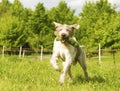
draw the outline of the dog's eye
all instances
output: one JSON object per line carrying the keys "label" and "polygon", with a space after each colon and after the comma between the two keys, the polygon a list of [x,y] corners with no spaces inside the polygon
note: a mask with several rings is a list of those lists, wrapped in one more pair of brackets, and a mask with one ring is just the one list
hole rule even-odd
{"label": "dog's eye", "polygon": [[62,29],[59,29],[59,31],[62,31]]}
{"label": "dog's eye", "polygon": [[62,31],[62,29],[58,27],[55,29],[58,31]]}
{"label": "dog's eye", "polygon": [[69,31],[69,29],[65,30],[68,31]]}
{"label": "dog's eye", "polygon": [[62,31],[62,29],[60,28],[57,30]]}
{"label": "dog's eye", "polygon": [[66,30],[70,32],[71,30],[72,29],[68,29]]}

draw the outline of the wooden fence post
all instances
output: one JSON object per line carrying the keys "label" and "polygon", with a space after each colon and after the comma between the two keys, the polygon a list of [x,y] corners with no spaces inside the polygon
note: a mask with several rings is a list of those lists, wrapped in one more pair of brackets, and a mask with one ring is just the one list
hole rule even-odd
{"label": "wooden fence post", "polygon": [[99,52],[98,53],[99,59],[98,62],[100,66],[101,64],[101,47],[99,43]]}
{"label": "wooden fence post", "polygon": [[112,50],[113,57],[114,65],[116,63],[115,60],[115,56],[116,50],[114,50],[116,49]]}
{"label": "wooden fence post", "polygon": [[19,58],[21,58],[22,48],[22,46],[20,46],[19,54]]}
{"label": "wooden fence post", "polygon": [[2,59],[4,59],[4,52],[5,50],[3,45],[2,54]]}
{"label": "wooden fence post", "polygon": [[41,46],[41,54],[40,59],[42,62],[43,56],[43,46]]}
{"label": "wooden fence post", "polygon": [[23,50],[23,54],[22,56],[24,59],[25,54],[25,50]]}

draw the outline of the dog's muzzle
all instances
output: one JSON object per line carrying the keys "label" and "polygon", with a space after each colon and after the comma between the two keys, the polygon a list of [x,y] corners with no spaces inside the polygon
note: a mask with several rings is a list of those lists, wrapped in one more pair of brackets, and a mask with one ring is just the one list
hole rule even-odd
{"label": "dog's muzzle", "polygon": [[63,43],[68,39],[67,35],[63,33],[62,35],[61,33],[61,42]]}

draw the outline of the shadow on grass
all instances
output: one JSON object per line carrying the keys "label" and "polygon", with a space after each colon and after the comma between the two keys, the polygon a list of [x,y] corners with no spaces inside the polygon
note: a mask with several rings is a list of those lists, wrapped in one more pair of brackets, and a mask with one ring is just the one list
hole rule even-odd
{"label": "shadow on grass", "polygon": [[74,84],[78,84],[79,82],[79,84],[90,83],[88,82],[95,83],[105,83],[105,79],[103,77],[99,76],[89,77],[88,81],[87,79],[86,81],[85,77],[81,76],[77,76],[74,80],[76,80],[72,83]]}

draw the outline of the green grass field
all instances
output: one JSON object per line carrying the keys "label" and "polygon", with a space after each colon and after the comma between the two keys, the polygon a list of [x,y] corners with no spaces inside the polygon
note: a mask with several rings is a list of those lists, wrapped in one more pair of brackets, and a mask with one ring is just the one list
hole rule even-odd
{"label": "green grass field", "polygon": [[82,70],[78,63],[77,65],[72,67],[73,79],[73,81],[72,82],[68,80],[68,75],[66,78],[64,85],[61,86],[58,82],[60,73],[55,71],[50,64],[48,59],[43,60],[42,62],[37,59],[33,58],[27,58],[19,59],[18,56],[11,56],[0,60],[0,91],[120,91],[120,60],[118,59],[116,60],[116,64],[114,64],[112,60],[106,59],[102,59],[102,63],[100,67],[100,65],[98,65],[97,59],[95,59],[87,60],[88,70],[90,79],[87,82],[84,78],[84,75]]}

